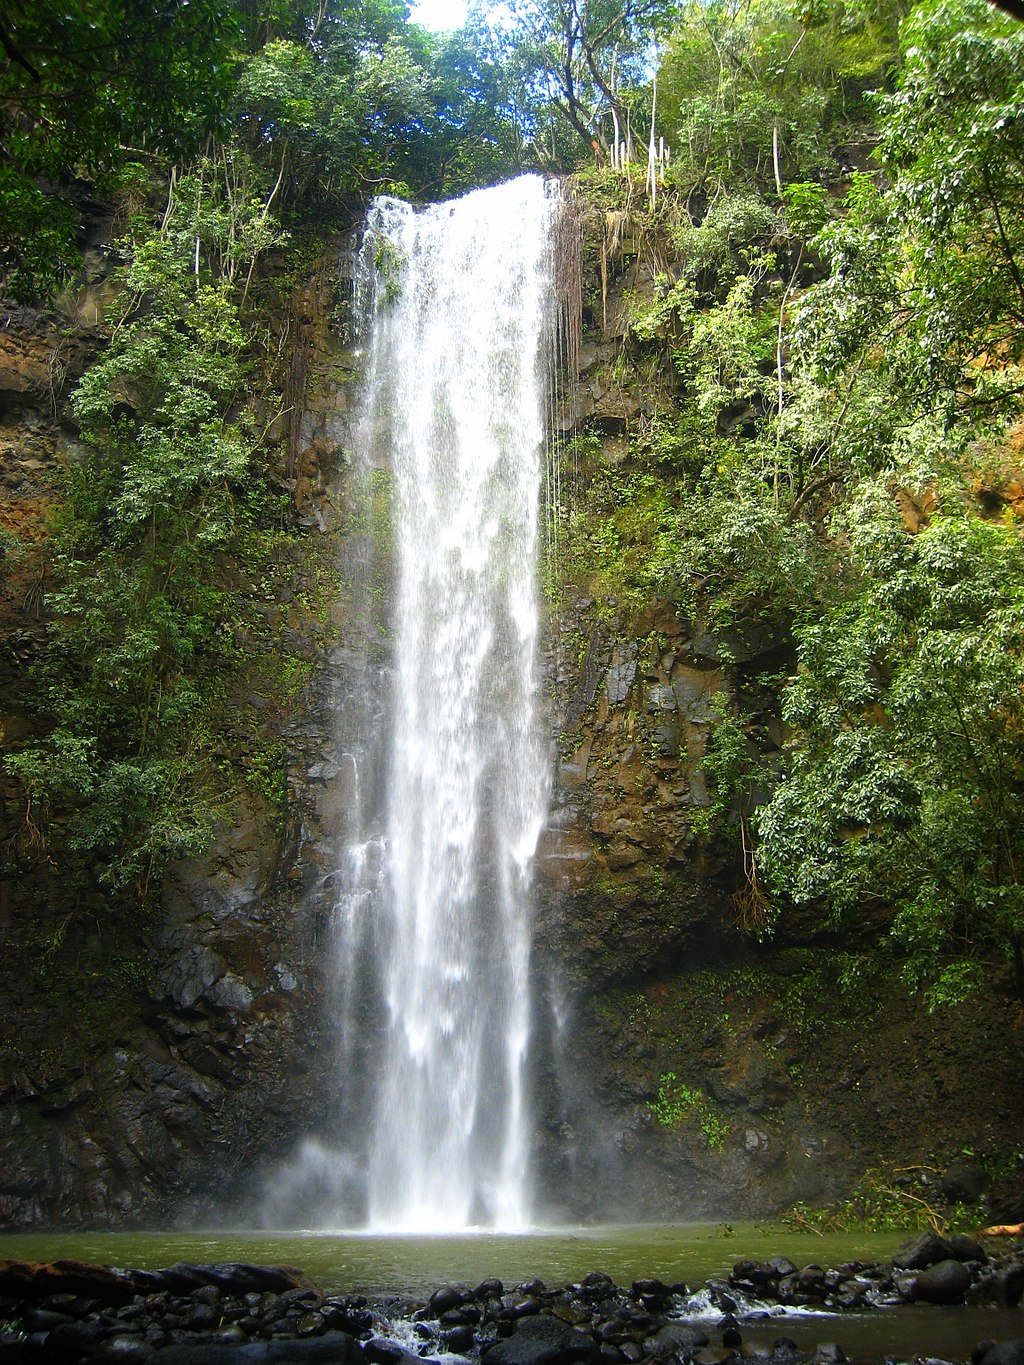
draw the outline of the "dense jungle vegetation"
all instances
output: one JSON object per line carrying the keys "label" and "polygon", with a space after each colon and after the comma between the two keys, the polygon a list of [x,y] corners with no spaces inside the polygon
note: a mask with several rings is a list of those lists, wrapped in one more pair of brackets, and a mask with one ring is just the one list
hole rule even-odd
{"label": "dense jungle vegetation", "polygon": [[[768,935],[800,904],[838,928],[866,920],[894,942],[933,1003],[953,1001],[996,969],[1010,971],[1024,1000],[1024,869],[1017,834],[1024,816],[1024,569],[1019,518],[1024,511],[1024,26],[980,0],[744,0],[687,5],[660,0],[522,0],[474,11],[458,33],[430,34],[390,0],[79,0],[13,0],[0,19],[0,275],[10,301],[45,308],[75,275],[80,202],[89,194],[116,205],[120,288],[104,319],[104,347],[73,395],[81,445],[60,472],[48,538],[46,638],[30,679],[38,733],[4,760],[25,794],[25,820],[5,856],[23,868],[59,841],[69,876],[147,898],[168,859],[201,849],[233,789],[226,693],[247,664],[231,628],[253,606],[243,587],[280,565],[301,538],[286,493],[268,477],[267,437],[284,407],[282,370],[264,322],[276,288],[320,232],[346,229],[374,193],[435,200],[528,169],[577,174],[580,193],[664,261],[653,298],[637,298],[619,364],[642,386],[645,367],[674,366],[680,401],[652,406],[628,429],[628,458],[559,509],[568,571],[627,602],[667,596],[710,627],[762,621],[792,643],[793,674],[769,680],[789,727],[785,765],[768,780],[746,715],[723,715],[708,763],[714,786],[706,837],[740,836],[749,928]],[[255,752],[242,775],[272,788],[274,755]],[[7,565],[30,550],[6,533]],[[655,133],[671,152],[652,174]]]}

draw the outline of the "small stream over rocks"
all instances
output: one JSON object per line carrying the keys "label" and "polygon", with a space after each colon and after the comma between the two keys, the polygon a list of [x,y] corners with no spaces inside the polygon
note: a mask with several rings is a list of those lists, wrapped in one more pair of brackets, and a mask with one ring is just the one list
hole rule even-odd
{"label": "small stream over rocks", "polygon": [[508,1286],[499,1279],[440,1286],[426,1297],[398,1294],[323,1293],[303,1271],[284,1266],[182,1263],[156,1270],[121,1270],[69,1259],[54,1262],[0,1261],[0,1365],[87,1365],[91,1362],[151,1362],[157,1365],[256,1365],[263,1362],[337,1362],[341,1365],[479,1365],[686,1365],[826,1365],[830,1362],[974,1361],[975,1365],[1024,1365],[1024,1241],[988,1250],[971,1237],[922,1234],[901,1245],[890,1262],[849,1261],[835,1266],[797,1265],[785,1256],[738,1260],[730,1273],[698,1285],[641,1277],[624,1287],[597,1269],[565,1287],[549,1288],[539,1279]]}

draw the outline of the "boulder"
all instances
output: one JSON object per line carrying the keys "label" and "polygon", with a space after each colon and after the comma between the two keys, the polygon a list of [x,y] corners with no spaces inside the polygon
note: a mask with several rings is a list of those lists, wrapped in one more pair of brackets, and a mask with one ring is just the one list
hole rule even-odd
{"label": "boulder", "polygon": [[18,1341],[0,1341],[0,1365],[40,1365],[44,1358],[42,1353],[43,1349],[28,1341],[16,1340]]}
{"label": "boulder", "polygon": [[951,1235],[946,1239],[956,1259],[965,1262],[986,1262],[988,1258],[984,1249],[977,1240],[964,1233],[956,1233]]}
{"label": "boulder", "polygon": [[463,1290],[453,1285],[445,1285],[437,1289],[429,1298],[428,1305],[431,1312],[439,1318],[444,1314],[460,1306],[464,1298]]}
{"label": "boulder", "polygon": [[903,1243],[893,1254],[892,1262],[893,1266],[900,1269],[917,1270],[948,1259],[956,1259],[948,1241],[930,1230],[916,1236]]}
{"label": "boulder", "polygon": [[1020,1305],[1024,1294],[1024,1263],[1017,1262],[999,1269],[993,1277],[992,1284],[992,1298],[998,1305],[1009,1308],[1014,1308]]}
{"label": "boulder", "polygon": [[46,1357],[56,1363],[77,1361],[83,1356],[90,1356],[100,1339],[102,1330],[98,1320],[94,1319],[66,1323],[56,1327],[45,1336]]}
{"label": "boulder", "polygon": [[946,1305],[962,1303],[971,1282],[970,1273],[962,1263],[954,1259],[946,1259],[930,1266],[920,1272],[916,1279],[915,1298],[929,1303]]}
{"label": "boulder", "polygon": [[801,1291],[805,1293],[813,1293],[820,1288],[824,1292],[825,1284],[825,1272],[823,1268],[815,1263],[811,1263],[803,1268],[798,1274],[798,1283]]}
{"label": "boulder", "polygon": [[58,1294],[80,1295],[108,1304],[128,1303],[137,1292],[134,1276],[129,1272],[71,1259],[63,1259],[52,1262],[33,1262],[7,1259],[0,1261],[0,1297],[21,1298],[37,1298]]}
{"label": "boulder", "polygon": [[709,1336],[698,1327],[693,1325],[669,1323],[644,1343],[646,1353],[655,1359],[661,1359],[694,1351],[709,1344]]}
{"label": "boulder", "polygon": [[597,1347],[589,1336],[559,1319],[544,1315],[520,1318],[512,1335],[499,1341],[486,1354],[488,1365],[564,1365],[567,1361],[592,1359],[597,1353]]}
{"label": "boulder", "polygon": [[798,1268],[789,1258],[782,1256],[773,1256],[765,1263],[773,1276],[783,1279],[798,1275]]}
{"label": "boulder", "polygon": [[659,1279],[653,1278],[636,1279],[632,1284],[631,1291],[634,1297],[638,1298],[646,1296],[663,1298],[667,1298],[672,1292],[669,1286]]}
{"label": "boulder", "polygon": [[154,1353],[153,1348],[139,1336],[123,1334],[117,1334],[107,1338],[100,1344],[95,1353],[95,1360],[106,1365],[142,1365],[150,1360]]}
{"label": "boulder", "polygon": [[504,1287],[501,1279],[489,1278],[481,1282],[472,1292],[472,1297],[476,1299],[482,1299],[501,1298],[504,1292]]}
{"label": "boulder", "polygon": [[372,1338],[363,1345],[363,1357],[373,1365],[414,1365],[420,1358],[417,1354],[409,1350],[396,1341],[384,1338]]}
{"label": "boulder", "polygon": [[989,1174],[978,1162],[959,1161],[951,1164],[939,1180],[939,1188],[944,1198],[950,1203],[962,1202],[968,1204],[976,1203],[985,1192],[991,1182]]}
{"label": "boulder", "polygon": [[132,1272],[140,1293],[153,1293],[166,1290],[173,1294],[188,1294],[204,1286],[214,1286],[223,1292],[242,1297],[248,1293],[284,1293],[294,1290],[316,1292],[316,1284],[300,1269],[283,1265],[263,1266],[246,1263],[228,1263],[206,1264],[177,1263],[169,1267],[151,1272]]}
{"label": "boulder", "polygon": [[474,1334],[472,1328],[467,1325],[460,1325],[445,1333],[444,1342],[448,1352],[460,1355],[467,1355],[474,1347]]}
{"label": "boulder", "polygon": [[733,1264],[730,1280],[734,1284],[748,1284],[761,1287],[777,1276],[768,1263],[755,1261],[750,1259],[743,1259]]}
{"label": "boulder", "polygon": [[1024,1365],[1024,1339],[1013,1339],[997,1343],[986,1344],[986,1348],[982,1354],[972,1353],[972,1358],[976,1365]]}

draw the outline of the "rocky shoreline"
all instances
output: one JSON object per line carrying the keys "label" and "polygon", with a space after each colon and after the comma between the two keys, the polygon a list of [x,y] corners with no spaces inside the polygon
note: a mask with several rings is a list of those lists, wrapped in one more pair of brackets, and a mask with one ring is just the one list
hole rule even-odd
{"label": "rocky shoreline", "polygon": [[[45,1263],[0,1260],[0,1365],[90,1365],[97,1361],[173,1365],[418,1365],[423,1360],[508,1365],[828,1365],[848,1360],[841,1345],[842,1314],[874,1309],[898,1313],[902,1304],[988,1305],[1021,1311],[1020,1333],[1011,1340],[979,1342],[969,1356],[974,1365],[1024,1365],[1024,1240],[990,1252],[971,1237],[922,1234],[903,1244],[890,1262],[797,1267],[785,1257],[737,1261],[728,1277],[697,1286],[641,1278],[625,1288],[597,1270],[576,1283],[551,1290],[538,1280],[507,1287],[494,1278],[475,1285],[443,1285],[426,1298],[323,1293],[301,1270],[284,1266],[178,1264],[157,1271],[125,1270],[68,1260]],[[823,1341],[808,1351],[787,1338],[780,1307],[793,1312],[816,1309],[836,1314],[822,1322]],[[920,1355],[852,1356],[860,1363],[923,1359]]]}

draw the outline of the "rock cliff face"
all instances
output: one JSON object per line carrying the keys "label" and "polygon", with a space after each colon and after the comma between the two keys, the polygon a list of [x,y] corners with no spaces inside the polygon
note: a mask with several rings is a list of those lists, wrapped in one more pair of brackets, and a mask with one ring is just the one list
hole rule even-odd
{"label": "rock cliff face", "polygon": [[[554,590],[548,641],[549,699],[556,776],[550,820],[538,856],[538,977],[547,983],[548,1050],[540,1093],[548,1099],[539,1151],[554,1199],[577,1217],[708,1218],[761,1215],[796,1201],[823,1201],[849,1190],[873,1167],[944,1164],[963,1147],[993,1155],[1013,1149],[1022,1071],[1009,982],[955,1010],[931,1014],[911,996],[872,922],[842,939],[821,920],[789,920],[773,939],[759,941],[757,903],[750,898],[738,811],[721,834],[708,835],[709,779],[702,763],[713,727],[723,714],[745,714],[745,743],[769,785],[785,739],[770,678],[791,672],[794,660],[785,620],[739,620],[728,632],[713,632],[666,601],[609,585],[607,574],[592,576],[569,546]],[[659,276],[676,277],[680,266],[662,241],[641,238],[625,216],[582,205],[585,310],[578,382],[562,408],[566,442],[562,480],[583,535],[595,532],[587,506],[591,488],[630,472],[631,444],[643,421],[674,409],[680,383],[668,355],[640,346],[629,334],[630,309],[655,297]],[[743,419],[730,409],[719,415],[720,425]]]}
{"label": "rock cliff face", "polygon": [[[725,635],[681,614],[671,601],[598,587],[569,553],[552,571],[544,688],[556,775],[550,817],[538,852],[536,910],[536,1157],[547,1208],[574,1218],[716,1218],[758,1214],[846,1189],[877,1163],[945,1162],[964,1146],[989,1154],[1011,1151],[1020,1129],[1023,1061],[1012,1005],[999,986],[975,1003],[932,1017],[907,994],[868,923],[858,941],[838,942],[822,925],[793,923],[772,943],[751,935],[740,842],[707,835],[708,777],[701,765],[716,718],[737,698],[767,776],[784,740],[767,676],[792,666],[786,632],[743,620]],[[336,839],[350,805],[335,714],[357,716],[361,669],[387,659],[381,621],[358,625],[353,603],[377,515],[353,517],[344,446],[353,364],[333,319],[340,244],[330,242],[308,272],[288,285],[271,325],[288,363],[282,386],[302,420],[270,424],[271,461],[299,525],[292,562],[283,563],[258,611],[267,629],[237,640],[251,662],[235,699],[244,745],[277,755],[272,782],[246,789],[206,857],[171,868],[159,910],[144,919],[100,891],[73,905],[62,892],[62,870],[33,846],[39,832],[12,783],[0,777],[5,829],[0,904],[6,992],[0,1086],[0,1223],[7,1227],[148,1224],[203,1217],[237,1199],[306,1132],[324,1131],[337,1102],[322,1080],[334,1050],[326,979]],[[67,395],[95,347],[108,290],[108,223],[91,218],[83,284],[53,315],[10,309],[0,330],[0,507],[8,565],[1,606],[0,715],[7,744],[28,734],[27,672],[46,623],[45,515],[55,466],[76,453]],[[653,297],[656,273],[672,261],[630,237],[628,222],[594,213],[586,220],[585,321],[579,378],[563,416],[577,454],[562,480],[585,517],[589,488],[601,470],[629,469],[631,431],[642,414],[673,408],[676,378],[657,354],[636,355],[627,337],[628,300]],[[280,661],[296,661],[300,682],[284,681]],[[373,600],[387,601],[386,573]]]}
{"label": "rock cliff face", "polygon": [[[274,345],[291,359],[283,381],[301,416],[268,425],[270,475],[291,495],[297,532],[262,584],[246,589],[256,627],[238,626],[236,642],[248,664],[227,704],[238,744],[223,759],[235,769],[248,757],[270,758],[257,785],[240,783],[207,855],[170,868],[159,905],[142,914],[127,897],[94,889],[69,896],[59,837],[49,845],[14,781],[0,773],[4,828],[0,874],[0,928],[4,965],[4,1046],[0,1070],[0,1226],[148,1225],[209,1217],[251,1183],[253,1169],[289,1149],[302,1116],[314,1122],[324,1093],[315,1078],[320,1039],[325,907],[315,893],[330,871],[330,850],[321,833],[326,811],[339,799],[330,787],[331,699],[346,607],[338,588],[337,509],[351,362],[332,315],[343,243],[332,241],[298,282],[283,274],[279,304],[267,318]],[[31,666],[47,624],[46,518],[60,465],[75,458],[77,429],[67,401],[77,379],[103,343],[102,315],[111,296],[109,222],[98,205],[87,205],[84,280],[48,314],[9,308],[0,331],[0,515],[6,571],[0,581],[0,717],[6,748],[31,734]]]}

